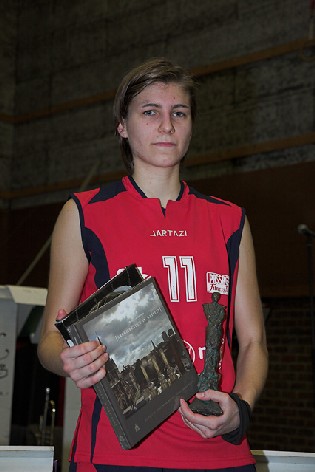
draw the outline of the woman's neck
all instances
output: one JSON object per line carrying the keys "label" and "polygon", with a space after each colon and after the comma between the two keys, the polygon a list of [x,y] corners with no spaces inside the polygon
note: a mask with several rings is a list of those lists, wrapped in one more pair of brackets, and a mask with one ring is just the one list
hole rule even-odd
{"label": "woman's neck", "polygon": [[178,170],[173,168],[174,169],[158,169],[160,170],[149,175],[147,172],[143,173],[139,171],[135,171],[132,177],[148,198],[157,198],[160,200],[162,207],[166,207],[168,200],[176,200],[180,192],[181,185],[180,183]]}

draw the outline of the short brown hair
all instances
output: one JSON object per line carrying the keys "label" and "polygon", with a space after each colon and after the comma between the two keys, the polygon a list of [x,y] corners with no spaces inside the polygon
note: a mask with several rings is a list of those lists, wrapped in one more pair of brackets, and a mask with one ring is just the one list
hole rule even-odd
{"label": "short brown hair", "polygon": [[[117,127],[128,115],[128,109],[133,98],[143,91],[148,86],[157,82],[170,83],[172,82],[180,84],[190,96],[191,116],[193,121],[196,113],[195,83],[191,76],[181,67],[176,65],[164,58],[153,58],[130,71],[123,79],[118,88],[116,94],[114,101],[113,110],[116,134],[117,134]],[[133,158],[128,139],[120,136],[120,146],[123,160],[129,174],[133,174]]]}

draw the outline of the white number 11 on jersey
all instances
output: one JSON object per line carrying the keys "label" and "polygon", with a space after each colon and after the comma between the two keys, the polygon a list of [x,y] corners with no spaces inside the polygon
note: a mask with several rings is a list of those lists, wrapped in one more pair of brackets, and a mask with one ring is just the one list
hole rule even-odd
{"label": "white number 11 on jersey", "polygon": [[[196,274],[194,261],[193,256],[179,256],[179,260],[180,266],[184,271],[186,294],[186,302],[193,302],[197,301],[196,288]],[[178,267],[177,256],[163,256],[163,267],[168,268],[168,282],[170,297],[171,302],[179,302],[180,298],[179,287],[179,277],[181,272]]]}

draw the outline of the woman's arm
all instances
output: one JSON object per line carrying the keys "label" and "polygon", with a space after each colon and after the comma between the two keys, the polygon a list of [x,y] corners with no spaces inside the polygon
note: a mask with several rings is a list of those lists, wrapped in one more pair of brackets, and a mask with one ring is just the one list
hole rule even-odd
{"label": "woman's arm", "polygon": [[87,273],[88,263],[81,240],[79,215],[77,207],[73,200],[69,200],[64,206],[57,220],[53,233],[51,249],[51,255],[48,294],[46,306],[44,312],[42,330],[38,348],[38,354],[40,361],[45,368],[59,375],[69,375],[81,388],[90,386],[104,376],[105,372],[103,366],[107,358],[103,347],[95,341],[68,348],[61,335],[55,326],[55,320],[63,317],[77,306]]}
{"label": "woman's arm", "polygon": [[[252,409],[264,386],[267,374],[268,358],[263,316],[257,281],[255,257],[249,224],[246,219],[240,246],[239,263],[239,270],[236,289],[235,310],[235,328],[239,344],[239,352],[236,367],[236,381],[233,391],[249,404]],[[239,414],[237,405],[227,393],[209,390],[205,392],[196,394],[200,399],[217,401],[223,410],[223,415],[218,417],[211,416],[207,417],[192,413],[185,402],[181,399],[181,406],[180,410],[184,421],[188,426],[196,431],[203,437],[208,438],[228,433],[236,429],[239,425]]]}
{"label": "woman's arm", "polygon": [[252,410],[262,390],[266,380],[268,365],[268,357],[263,315],[256,274],[256,268],[255,257],[251,233],[248,222],[246,221],[240,248],[239,271],[236,290],[235,311],[235,328],[239,346],[239,350],[236,367],[236,383],[234,388],[234,392],[238,393],[240,397],[248,402]]}

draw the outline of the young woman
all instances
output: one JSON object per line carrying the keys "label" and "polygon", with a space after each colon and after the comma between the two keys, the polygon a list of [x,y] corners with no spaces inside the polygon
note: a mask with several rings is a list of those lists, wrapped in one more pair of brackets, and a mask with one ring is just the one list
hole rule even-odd
{"label": "young woman", "polygon": [[[267,367],[267,353],[262,312],[256,277],[255,260],[250,229],[243,209],[220,199],[202,195],[179,179],[180,164],[188,151],[196,109],[193,80],[185,71],[164,59],[154,59],[131,71],[123,80],[117,92],[114,105],[116,128],[128,174],[121,180],[96,189],[76,194],[66,203],[56,223],[53,236],[49,287],[42,334],[38,352],[42,364],[54,373],[70,376],[81,390],[82,404],[72,448],[70,470],[79,472],[128,470],[157,471],[164,469],[227,471],[242,472],[256,470],[245,435],[249,410],[253,408],[265,382]],[[220,303],[226,311],[222,360],[220,391],[209,390],[196,395],[203,400],[212,399],[220,404],[223,416],[203,416],[190,410],[182,399],[180,409],[136,447],[131,450],[122,449],[96,396],[92,386],[106,375],[106,362],[110,353],[95,341],[68,348],[54,326],[55,318],[60,319],[121,269],[135,262],[143,272],[156,278],[183,339],[188,347],[198,373],[203,371],[206,321],[202,305],[211,302],[212,292],[220,292]],[[238,338],[239,352],[235,371],[231,354],[231,341],[234,327]]]}

